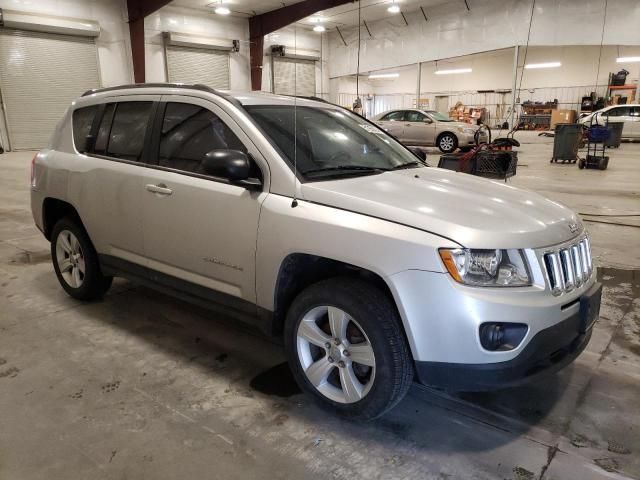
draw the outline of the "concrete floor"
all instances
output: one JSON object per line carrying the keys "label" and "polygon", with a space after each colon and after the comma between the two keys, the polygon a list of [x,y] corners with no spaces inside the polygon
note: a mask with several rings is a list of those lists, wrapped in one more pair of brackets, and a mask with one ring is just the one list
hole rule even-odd
{"label": "concrete floor", "polygon": [[[119,279],[102,302],[84,304],[67,297],[58,285],[50,263],[48,245],[32,224],[28,203],[28,175],[31,152],[0,155],[0,479],[41,479],[132,478],[136,479],[213,478],[235,479],[366,478],[492,478],[535,479],[640,478],[640,230],[635,227],[588,222],[605,290],[602,312],[589,347],[574,364],[559,374],[529,386],[492,393],[449,395],[415,385],[397,409],[378,421],[363,425],[343,422],[319,411],[306,397],[297,393],[278,346],[199,309]],[[640,214],[640,144],[625,144],[613,153],[609,171],[579,171],[575,165],[549,165],[551,141],[523,133],[519,172],[511,184],[535,189],[584,213]],[[584,217],[603,222],[639,225],[639,217]]]}

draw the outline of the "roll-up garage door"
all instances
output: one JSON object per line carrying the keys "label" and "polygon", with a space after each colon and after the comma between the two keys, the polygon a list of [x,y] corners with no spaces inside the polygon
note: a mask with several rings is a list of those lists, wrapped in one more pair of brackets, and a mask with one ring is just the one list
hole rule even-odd
{"label": "roll-up garage door", "polygon": [[8,131],[12,149],[38,149],[46,146],[56,125],[71,102],[87,90],[100,87],[96,46],[92,38],[7,29],[0,29],[0,86],[2,92]]}
{"label": "roll-up garage door", "polygon": [[198,48],[167,45],[166,49],[168,78],[169,82],[177,83],[202,84],[218,89],[229,89],[229,54],[225,51],[202,48]]}
{"label": "roll-up garage door", "polygon": [[316,87],[315,62],[312,60],[304,60],[281,57],[274,57],[273,65],[274,93],[283,95],[316,96]]}

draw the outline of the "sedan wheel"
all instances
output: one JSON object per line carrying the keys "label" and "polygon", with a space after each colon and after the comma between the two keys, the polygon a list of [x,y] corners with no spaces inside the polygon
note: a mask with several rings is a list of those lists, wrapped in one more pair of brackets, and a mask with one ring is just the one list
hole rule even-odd
{"label": "sedan wheel", "polygon": [[452,134],[447,133],[441,136],[438,141],[438,148],[444,153],[450,153],[454,151],[458,146],[458,142],[456,137]]}
{"label": "sedan wheel", "polygon": [[370,342],[362,327],[346,312],[334,306],[321,306],[312,309],[305,314],[299,325],[297,335],[297,349],[300,364],[308,380],[324,396],[338,403],[355,403],[366,396],[374,382],[376,366],[374,353]]}

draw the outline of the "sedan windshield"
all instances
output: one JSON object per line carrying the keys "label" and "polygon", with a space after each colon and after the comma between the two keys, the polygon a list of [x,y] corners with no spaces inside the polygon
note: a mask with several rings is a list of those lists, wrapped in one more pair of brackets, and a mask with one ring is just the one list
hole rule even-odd
{"label": "sedan windshield", "polygon": [[430,111],[428,112],[427,112],[434,120],[442,122],[449,122],[454,121],[451,119],[447,116],[439,112],[435,111]]}
{"label": "sedan windshield", "polygon": [[375,174],[390,170],[426,166],[421,162],[417,161],[417,157],[380,129],[361,118],[346,111],[330,108],[284,105],[254,105],[244,107],[270,139],[279,149],[292,166],[295,162],[298,172],[308,179],[317,179],[329,177],[366,175]]}

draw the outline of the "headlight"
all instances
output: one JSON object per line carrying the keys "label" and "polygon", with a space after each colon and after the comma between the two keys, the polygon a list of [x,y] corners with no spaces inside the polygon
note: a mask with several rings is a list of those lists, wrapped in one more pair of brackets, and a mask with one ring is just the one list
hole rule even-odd
{"label": "headlight", "polygon": [[462,284],[476,286],[530,286],[531,282],[525,258],[521,250],[510,249],[506,250],[466,249],[440,249],[439,253],[448,271],[455,280]]}
{"label": "headlight", "polygon": [[474,135],[476,131],[476,129],[472,128],[463,128],[463,131],[465,134]]}

